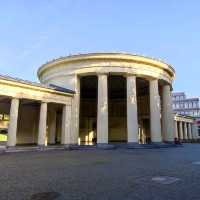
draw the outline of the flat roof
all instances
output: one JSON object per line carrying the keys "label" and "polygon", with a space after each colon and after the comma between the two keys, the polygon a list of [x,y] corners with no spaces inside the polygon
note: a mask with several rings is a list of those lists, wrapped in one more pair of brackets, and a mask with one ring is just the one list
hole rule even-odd
{"label": "flat roof", "polygon": [[21,79],[19,78],[13,77],[6,75],[0,75],[0,79],[14,82],[19,83],[20,83],[24,84],[38,87],[48,89],[50,89],[60,92],[74,94],[75,92],[75,91],[65,88],[55,85],[52,84],[48,85],[43,84],[39,83],[26,80]]}

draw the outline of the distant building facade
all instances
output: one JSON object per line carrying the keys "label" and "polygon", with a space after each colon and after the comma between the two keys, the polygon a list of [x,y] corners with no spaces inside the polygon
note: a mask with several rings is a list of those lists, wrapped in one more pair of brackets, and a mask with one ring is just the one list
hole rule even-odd
{"label": "distant building facade", "polygon": [[193,116],[191,117],[196,117],[200,116],[199,98],[187,98],[184,92],[179,92],[177,93],[173,93],[172,95],[173,107],[173,111],[178,114],[182,115]]}
{"label": "distant building facade", "polygon": [[193,131],[196,135],[197,138],[200,138],[200,111],[199,98],[187,98],[185,93],[183,92],[175,92],[173,93],[172,94],[172,104],[174,113],[175,113],[178,115],[189,117],[193,117],[193,122],[194,120],[193,127],[194,131]]}

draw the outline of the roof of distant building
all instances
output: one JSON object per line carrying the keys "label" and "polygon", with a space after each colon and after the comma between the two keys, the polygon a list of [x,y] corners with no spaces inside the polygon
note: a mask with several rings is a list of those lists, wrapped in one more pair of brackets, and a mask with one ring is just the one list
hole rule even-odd
{"label": "roof of distant building", "polygon": [[181,96],[186,94],[183,92],[174,92],[173,91],[172,96]]}

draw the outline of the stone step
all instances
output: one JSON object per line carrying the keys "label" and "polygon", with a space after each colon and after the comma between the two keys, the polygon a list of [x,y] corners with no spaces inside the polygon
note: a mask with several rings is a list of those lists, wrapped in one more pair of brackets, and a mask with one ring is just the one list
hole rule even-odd
{"label": "stone step", "polygon": [[104,150],[121,149],[147,149],[166,148],[177,147],[181,147],[184,145],[169,144],[165,143],[162,143],[158,144],[110,144],[101,146],[95,145],[77,145],[66,147],[65,147],[62,145],[53,145],[41,147],[35,146],[20,146],[7,148],[5,147],[0,147],[0,153],[4,153],[4,152],[8,153],[15,152],[21,152],[40,151],[61,150],[93,150],[100,149]]}

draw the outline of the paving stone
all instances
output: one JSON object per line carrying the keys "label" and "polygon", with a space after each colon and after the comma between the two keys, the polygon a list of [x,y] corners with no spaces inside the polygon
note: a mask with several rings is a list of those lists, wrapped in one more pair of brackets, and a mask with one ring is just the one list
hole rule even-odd
{"label": "paving stone", "polygon": [[162,184],[171,184],[176,182],[180,180],[179,178],[164,176],[155,176],[157,177],[153,177],[152,180],[152,181]]}
{"label": "paving stone", "polygon": [[193,162],[194,165],[200,165],[200,161],[195,161],[197,162]]}
{"label": "paving stone", "polygon": [[185,144],[183,148],[145,149],[129,149],[101,150],[80,150],[70,151],[62,150],[40,151],[33,152],[5,153],[0,155],[0,200],[37,200],[37,198],[51,200],[50,198],[57,200],[130,200],[180,200],[184,199],[191,200],[199,200],[200,192],[200,170],[191,163],[191,160],[199,162],[196,158],[200,155],[200,144]]}

